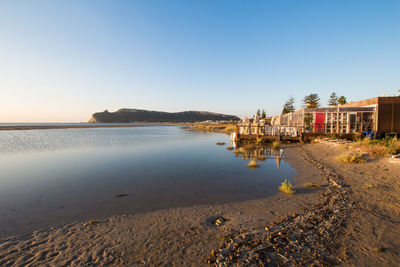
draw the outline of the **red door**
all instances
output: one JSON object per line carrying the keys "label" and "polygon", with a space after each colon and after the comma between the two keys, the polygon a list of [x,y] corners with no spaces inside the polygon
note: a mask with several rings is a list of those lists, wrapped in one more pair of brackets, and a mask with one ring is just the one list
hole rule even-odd
{"label": "red door", "polygon": [[317,133],[324,133],[325,131],[325,113],[315,113],[315,121],[314,132]]}

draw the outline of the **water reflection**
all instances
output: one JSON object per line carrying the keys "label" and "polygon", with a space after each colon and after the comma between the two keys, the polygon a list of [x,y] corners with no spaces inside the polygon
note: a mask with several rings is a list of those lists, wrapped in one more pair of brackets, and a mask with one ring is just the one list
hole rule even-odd
{"label": "water reflection", "polygon": [[[190,132],[180,127],[163,127],[47,130],[0,132],[0,237],[29,232],[55,225],[119,214],[132,214],[162,209],[205,204],[236,202],[268,197],[278,193],[278,188],[284,179],[290,180],[296,172],[285,161],[279,162],[280,170],[275,166],[274,157],[281,154],[280,150],[274,150],[270,147],[250,146],[232,148],[232,153],[221,146],[215,146],[217,142],[229,143],[229,137],[221,134]],[[255,159],[261,168],[249,169],[241,158],[248,160]],[[115,197],[122,194],[126,197]]]}
{"label": "water reflection", "polygon": [[245,161],[249,161],[248,167],[253,168],[260,167],[260,162],[264,162],[268,158],[275,159],[277,167],[279,170],[283,156],[283,149],[275,149],[270,146],[253,144],[236,145],[234,142],[231,147],[235,148],[232,150],[236,157],[241,157]]}

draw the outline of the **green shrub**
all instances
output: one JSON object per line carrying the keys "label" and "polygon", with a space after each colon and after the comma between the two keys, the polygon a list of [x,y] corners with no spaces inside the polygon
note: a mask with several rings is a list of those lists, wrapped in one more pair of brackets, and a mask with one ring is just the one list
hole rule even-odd
{"label": "green shrub", "polygon": [[288,182],[286,178],[285,181],[281,183],[281,186],[279,188],[280,191],[286,194],[294,194],[295,192],[292,187],[292,185],[289,181]]}
{"label": "green shrub", "polygon": [[338,160],[344,163],[351,163],[353,164],[364,163],[365,161],[362,156],[363,155],[358,154],[355,154],[351,155],[342,155],[338,157]]}

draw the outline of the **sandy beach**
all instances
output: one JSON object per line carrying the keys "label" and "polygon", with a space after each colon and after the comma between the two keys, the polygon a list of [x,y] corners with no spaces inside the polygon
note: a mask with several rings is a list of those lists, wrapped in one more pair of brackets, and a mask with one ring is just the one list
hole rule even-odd
{"label": "sandy beach", "polygon": [[336,253],[344,260],[343,265],[348,266],[397,266],[400,260],[400,230],[399,226],[400,220],[400,182],[399,178],[400,168],[400,163],[390,163],[387,157],[383,158],[368,158],[366,163],[362,164],[343,164],[337,160],[337,156],[346,153],[349,149],[344,145],[339,145],[313,144],[304,146],[303,149],[307,151],[320,160],[324,164],[333,168],[343,177],[352,190],[350,197],[354,205],[341,234],[336,241],[338,245]]}
{"label": "sandy beach", "polygon": [[[345,146],[335,146],[324,144],[309,144],[307,145],[291,145],[285,148],[285,158],[297,171],[294,181],[295,195],[289,195],[281,193],[269,198],[217,205],[209,205],[170,209],[135,215],[124,214],[108,218],[95,218],[90,222],[79,222],[34,232],[32,235],[8,237],[0,239],[0,265],[34,266],[41,265],[109,265],[188,266],[208,265],[206,261],[227,248],[239,236],[245,236],[251,233],[263,233],[265,227],[275,222],[288,220],[286,216],[304,217],[307,211],[324,208],[320,205],[325,191],[329,190],[325,175],[321,169],[333,168],[348,186],[351,211],[347,212],[344,221],[340,223],[339,231],[330,244],[329,255],[336,264],[355,266],[395,266],[399,260],[398,224],[400,220],[399,187],[398,174],[400,170],[400,165],[389,163],[387,158],[371,159],[366,164],[346,165],[337,161],[336,157],[346,150]],[[304,186],[306,182],[326,185],[319,189],[309,189]],[[316,159],[317,164],[311,164],[304,159],[305,153]],[[252,264],[249,253],[241,255],[243,261]],[[219,226],[215,226],[215,220],[222,217],[225,222]],[[224,265],[223,261],[214,262],[218,265]]]}

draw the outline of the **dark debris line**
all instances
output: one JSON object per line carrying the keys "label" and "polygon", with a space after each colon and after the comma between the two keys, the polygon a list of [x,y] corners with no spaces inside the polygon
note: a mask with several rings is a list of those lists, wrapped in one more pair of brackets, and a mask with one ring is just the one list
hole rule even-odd
{"label": "dark debris line", "polygon": [[306,266],[327,266],[339,264],[341,259],[333,255],[336,245],[335,240],[351,210],[353,205],[349,199],[351,192],[349,186],[344,183],[343,178],[338,175],[333,169],[330,169],[313,159],[308,153],[301,149],[300,153],[307,162],[319,168],[326,178],[326,188],[325,192],[321,194],[321,201],[310,209],[305,210],[303,214],[294,214],[286,217],[281,221],[274,223],[262,230],[250,233],[244,233],[228,239],[222,247],[216,251],[212,251],[210,258],[206,260],[207,263],[219,266]]}

